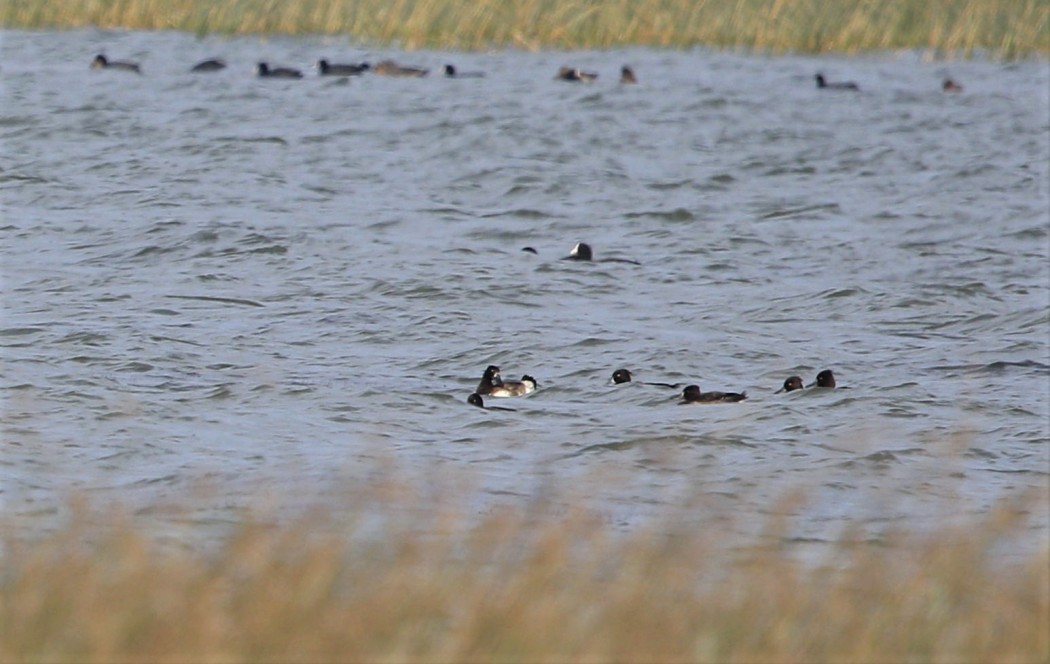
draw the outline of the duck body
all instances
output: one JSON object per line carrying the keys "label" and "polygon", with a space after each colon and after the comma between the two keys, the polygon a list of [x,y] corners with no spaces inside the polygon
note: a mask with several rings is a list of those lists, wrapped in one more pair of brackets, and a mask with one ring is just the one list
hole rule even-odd
{"label": "duck body", "polygon": [[302,73],[298,70],[290,68],[279,67],[271,69],[266,62],[261,62],[257,64],[257,76],[263,78],[273,78],[300,79],[303,77]]}
{"label": "duck body", "polygon": [[99,54],[93,60],[91,64],[91,69],[109,69],[121,71],[126,71],[141,74],[140,66],[136,63],[125,61],[109,61],[106,56]]}
{"label": "duck body", "polygon": [[572,82],[592,82],[597,79],[598,73],[587,72],[583,71],[578,68],[572,68],[564,66],[559,69],[555,79]]}
{"label": "duck body", "polygon": [[827,82],[824,76],[819,73],[815,75],[816,84],[818,89],[853,91],[859,91],[859,87],[857,83],[851,81],[841,82]]}
{"label": "duck body", "polygon": [[423,68],[413,67],[407,67],[399,65],[394,60],[385,60],[376,64],[372,69],[373,73],[380,75],[399,77],[422,77],[426,76],[429,70]]}
{"label": "duck body", "polygon": [[[613,372],[611,380],[612,384],[622,384],[630,382],[633,382],[633,375],[628,369],[618,369]],[[673,384],[661,382],[649,382],[639,381],[638,384],[662,387],[674,389],[680,389],[681,384]]]}
{"label": "duck body", "polygon": [[683,389],[682,400],[678,403],[683,405],[700,404],[729,403],[744,401],[747,397],[746,392],[739,393],[714,391],[710,392],[701,392],[699,386],[695,385],[690,385]]}
{"label": "duck body", "polygon": [[453,64],[446,64],[443,69],[444,75],[448,78],[481,78],[485,76],[484,72],[478,71],[459,72]]}
{"label": "duck body", "polygon": [[225,62],[219,59],[209,59],[200,62],[193,66],[190,71],[198,73],[221,71],[226,68]]}
{"label": "duck body", "polygon": [[318,61],[317,67],[320,75],[325,76],[351,76],[360,75],[369,70],[371,66],[368,62],[364,62],[356,64],[330,64],[325,58]]}
{"label": "duck body", "polygon": [[502,385],[493,387],[489,393],[490,396],[503,398],[508,397],[514,397],[527,395],[535,391],[537,387],[537,383],[535,379],[528,375],[524,375],[520,381],[504,381]]}
{"label": "duck body", "polygon": [[620,84],[637,84],[637,79],[631,67],[624,65],[621,70]]}
{"label": "duck body", "polygon": [[[569,260],[591,262],[599,262],[594,260],[593,255],[593,251],[589,244],[581,242],[575,245],[571,250],[569,255],[565,257],[565,260]],[[624,263],[636,265],[641,265],[638,261],[620,258],[603,258],[600,262],[609,262]]]}

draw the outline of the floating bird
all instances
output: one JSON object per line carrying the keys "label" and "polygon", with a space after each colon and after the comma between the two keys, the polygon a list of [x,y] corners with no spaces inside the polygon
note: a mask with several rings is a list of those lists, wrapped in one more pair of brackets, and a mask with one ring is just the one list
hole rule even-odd
{"label": "floating bird", "polygon": [[563,66],[559,70],[555,78],[557,80],[561,80],[573,82],[592,82],[598,77],[598,73],[584,72],[577,68],[572,68]]}
{"label": "floating bird", "polygon": [[374,74],[398,77],[421,77],[426,76],[429,70],[415,67],[407,67],[401,66],[392,60],[385,60],[376,64],[372,69]]}
{"label": "floating bird", "polygon": [[856,83],[851,81],[841,82],[827,82],[822,74],[819,73],[815,75],[816,84],[818,89],[839,90],[846,90],[859,91],[859,87]]}
{"label": "floating bird", "polygon": [[273,78],[288,78],[297,79],[302,78],[302,74],[299,70],[279,67],[271,70],[266,62],[260,62],[257,66],[257,71],[258,77]]}
{"label": "floating bird", "polygon": [[510,412],[516,412],[515,409],[497,406],[486,406],[481,395],[474,393],[469,395],[466,402],[476,407],[488,410],[494,410]]}
{"label": "floating bird", "polygon": [[803,389],[804,385],[800,376],[792,376],[784,380],[783,387],[775,392],[778,394],[784,392],[789,392]]}
{"label": "floating bird", "polygon": [[631,67],[624,65],[621,70],[621,75],[620,82],[623,84],[636,84],[637,80],[635,75]]}
{"label": "floating bird", "polygon": [[339,76],[351,76],[360,75],[372,68],[368,62],[364,62],[356,64],[331,64],[325,59],[320,59],[317,64],[320,75]]}
{"label": "floating bird", "polygon": [[[589,262],[594,261],[592,248],[587,243],[579,242],[571,250],[569,256],[564,257],[564,260],[584,261]],[[640,263],[631,259],[613,258],[604,258],[599,262],[610,262],[627,263],[636,265],[640,265]]]}
{"label": "floating bird", "polygon": [[480,78],[485,76],[484,72],[478,71],[459,72],[452,64],[446,64],[444,67],[444,73],[447,78]]}
{"label": "floating bird", "polygon": [[725,392],[710,392],[702,393],[698,385],[690,385],[683,389],[682,400],[678,404],[697,404],[728,403],[737,402],[747,399],[746,392],[739,393]]}
{"label": "floating bird", "polygon": [[836,388],[836,381],[833,373],[831,369],[826,369],[819,372],[816,377],[815,383],[810,386],[810,387],[814,386],[824,388]]}
{"label": "floating bird", "polygon": [[140,66],[136,63],[124,61],[110,61],[103,54],[98,54],[93,60],[91,64],[91,69],[108,69],[128,71],[141,74]]}
{"label": "floating bird", "polygon": [[213,72],[225,69],[226,65],[225,62],[220,59],[208,59],[198,63],[191,68],[190,72]]}

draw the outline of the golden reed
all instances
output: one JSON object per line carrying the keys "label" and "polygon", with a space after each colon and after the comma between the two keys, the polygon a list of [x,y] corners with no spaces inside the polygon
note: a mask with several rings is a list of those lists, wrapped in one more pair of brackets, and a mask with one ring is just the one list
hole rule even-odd
{"label": "golden reed", "polygon": [[[313,514],[288,523],[255,519],[201,543],[186,535],[195,527],[177,519],[160,534],[154,516],[73,506],[67,526],[45,537],[26,538],[24,524],[0,515],[4,535],[0,571],[0,661],[13,662],[765,662],[1050,662],[1050,551],[1013,548],[1033,535],[1026,515],[1044,513],[1045,505],[1004,504],[985,517],[925,534],[896,533],[877,538],[845,536],[802,559],[778,522],[752,538],[731,535],[731,519],[709,517],[702,504],[685,505],[677,516],[624,534],[596,515],[540,504],[479,514],[441,499],[405,499],[408,488],[378,495],[343,514]],[[798,503],[779,505],[785,513],[799,509]]]}
{"label": "golden reed", "polygon": [[0,5],[0,25],[9,28],[53,28],[96,27],[222,33],[342,34],[357,43],[392,44],[404,48],[444,48],[480,50],[498,48],[606,48],[634,45],[668,48],[708,47],[744,48],[773,52],[857,52],[870,50],[923,49],[945,57],[982,52],[1007,59],[1050,53],[1050,0],[888,0],[884,1],[828,0],[76,0],[5,0]]}

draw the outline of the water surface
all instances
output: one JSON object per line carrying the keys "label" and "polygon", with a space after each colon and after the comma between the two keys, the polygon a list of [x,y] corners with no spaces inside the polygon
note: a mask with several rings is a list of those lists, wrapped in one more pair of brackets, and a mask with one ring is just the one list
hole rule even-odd
{"label": "water surface", "polygon": [[[1050,193],[1050,68],[1045,60],[1005,64],[983,61],[929,63],[910,53],[841,58],[652,51],[447,53],[365,50],[331,38],[199,39],[175,32],[4,32],[0,121],[3,260],[3,451],[0,473],[4,510],[34,531],[56,527],[71,493],[137,506],[146,523],[227,523],[268,495],[291,514],[311,504],[349,510],[340,489],[395,475],[411,489],[468,479],[472,510],[527,503],[551,487],[587,486],[572,498],[624,529],[699,498],[683,526],[710,527],[714,512],[735,515],[727,528],[756,529],[798,488],[808,499],[788,509],[791,540],[820,543],[847,529],[928,528],[951,516],[980,515],[999,499],[1037,491],[1031,532],[1045,542],[1050,474]],[[486,71],[483,79],[321,79],[310,67],[322,56],[334,62],[395,58],[406,64]],[[499,403],[517,412],[481,411],[464,403],[488,363],[539,379],[537,394]],[[699,384],[703,389],[748,391],[744,404],[679,407],[673,391],[641,384],[609,386],[611,372],[623,366],[641,380]],[[773,394],[787,376],[831,367],[845,389]],[[141,62],[143,76],[87,69],[96,52]],[[305,70],[303,81],[258,80],[251,71],[258,60]],[[589,241],[598,257],[632,258],[642,264],[561,261],[578,241]],[[563,63],[599,72],[593,86],[552,80]],[[857,80],[860,94],[819,92],[812,79]],[[231,65],[215,75],[188,74],[193,62],[218,55]],[[641,84],[621,87],[617,72],[631,63]],[[966,86],[962,95],[939,91],[946,75]]]}

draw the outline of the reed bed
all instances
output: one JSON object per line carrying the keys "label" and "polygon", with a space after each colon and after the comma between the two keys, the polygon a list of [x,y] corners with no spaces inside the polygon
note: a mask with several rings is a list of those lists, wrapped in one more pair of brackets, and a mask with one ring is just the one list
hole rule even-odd
{"label": "reed bed", "polygon": [[263,520],[243,524],[201,549],[188,538],[178,546],[148,532],[127,512],[79,507],[62,531],[31,541],[15,538],[8,519],[0,579],[0,661],[417,662],[1048,662],[1050,657],[1050,551],[1003,560],[1001,553],[1026,526],[1023,507],[1003,504],[984,519],[925,534],[895,533],[873,542],[846,535],[819,560],[793,557],[776,520],[755,541],[726,543],[718,530],[683,532],[664,522],[626,534],[583,512],[553,516],[545,509],[498,509],[483,515],[426,504],[392,510],[384,497],[378,522],[370,507],[348,516],[308,515],[286,524]]}
{"label": "reed bed", "polygon": [[477,50],[512,47],[532,49],[600,49],[636,45],[666,48],[710,47],[751,49],[772,52],[855,52],[894,49],[924,49],[942,55],[985,53],[1008,59],[1050,53],[1050,0],[434,0],[78,0],[6,0],[0,4],[0,24],[9,28],[69,28],[90,26],[149,30],[170,29],[199,33],[258,34],[342,34],[356,43],[397,46],[406,49],[429,48]]}

